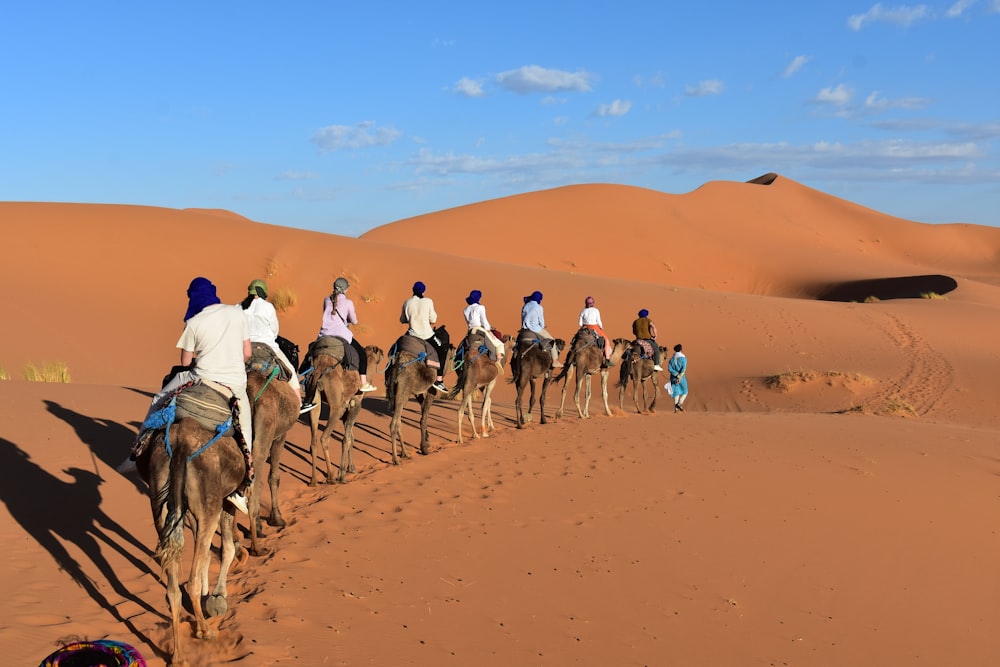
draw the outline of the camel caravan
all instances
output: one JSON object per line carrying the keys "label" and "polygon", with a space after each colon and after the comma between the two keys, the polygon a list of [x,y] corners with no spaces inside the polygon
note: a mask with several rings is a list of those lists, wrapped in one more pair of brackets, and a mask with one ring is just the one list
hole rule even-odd
{"label": "camel caravan", "polygon": [[[551,382],[565,381],[556,419],[561,418],[569,383],[575,379],[574,401],[581,419],[588,418],[592,376],[599,375],[605,414],[610,416],[607,383],[611,368],[619,366],[620,408],[630,381],[637,412],[654,412],[661,366],[654,328],[645,309],[633,325],[634,340],[607,338],[592,296],[587,298],[578,329],[569,344],[547,333],[540,291],[525,297],[520,331],[505,337],[489,323],[479,290],[470,292],[464,313],[468,330],[457,346],[453,344],[421,282],[415,283],[399,317],[408,330],[385,351],[374,345],[363,346],[352,336],[357,317],[346,278],[338,278],[325,301],[321,330],[300,361],[298,346],[279,336],[277,317],[263,280],[250,282],[247,298],[236,307],[222,304],[211,281],[198,277],[189,285],[185,328],[177,344],[182,356],[154,397],[123,471],[132,465],[147,483],[158,543],[155,553],[165,575],[172,627],[171,664],[186,664],[181,613],[185,602],[194,618],[194,636],[204,639],[215,635],[207,619],[227,612],[227,574],[242,547],[235,529],[237,511],[248,514],[249,554],[262,557],[262,472],[266,464],[270,504],[265,521],[274,528],[285,527],[279,496],[281,458],[290,429],[304,416],[310,425],[311,485],[342,483],[355,471],[352,455],[355,425],[366,395],[376,389],[368,379],[383,363],[392,465],[409,456],[401,429],[403,409],[412,397],[419,405],[420,454],[429,454],[428,418],[435,399],[458,400],[457,439],[461,444],[466,412],[474,438],[488,437],[494,429],[491,395],[508,366],[516,389],[515,422],[518,429],[530,422],[537,398],[540,424],[546,424],[545,397]],[[185,524],[193,531],[194,556],[182,597],[180,576]],[[219,574],[214,587],[208,583],[213,537],[221,533]],[[335,474],[328,450],[337,430],[341,433],[341,458]],[[449,371],[457,375],[454,389],[444,385]],[[477,428],[474,401],[481,395],[479,424]],[[325,477],[319,476],[319,456],[325,464]],[[529,390],[527,412],[522,407],[525,389]],[[646,386],[651,386],[652,400],[647,403]],[[325,403],[326,425],[320,424]]]}

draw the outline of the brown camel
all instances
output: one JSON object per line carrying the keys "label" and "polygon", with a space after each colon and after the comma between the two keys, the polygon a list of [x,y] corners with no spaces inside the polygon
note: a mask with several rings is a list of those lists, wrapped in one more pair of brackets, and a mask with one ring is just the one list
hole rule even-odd
{"label": "brown camel", "polygon": [[[658,395],[659,379],[659,371],[655,371],[653,359],[641,359],[642,347],[638,341],[633,341],[630,345],[628,354],[622,360],[618,385],[619,389],[619,406],[622,410],[627,386],[631,380],[633,387],[633,402],[639,414],[646,412],[654,413]],[[651,389],[652,396],[647,409],[647,386]],[[638,401],[638,394],[641,386],[642,402]]]}
{"label": "brown camel", "polygon": [[[435,396],[435,390],[430,389],[437,376],[437,369],[429,366],[416,355],[408,351],[396,351],[385,371],[385,387],[391,415],[390,432],[392,463],[398,465],[399,457],[409,458],[400,428],[403,409],[409,397],[414,396],[421,406],[420,429],[420,453],[425,455],[429,453],[428,431],[427,427],[430,408]],[[452,362],[455,348],[449,344],[447,355],[441,366],[446,372]],[[397,441],[399,445],[399,453],[397,457]]]}
{"label": "brown camel", "polygon": [[[540,424],[546,424],[545,401],[548,386],[552,379],[553,357],[550,352],[541,348],[538,343],[527,340],[520,340],[515,346],[511,364],[513,375],[511,380],[516,386],[515,408],[517,428],[523,428],[526,423],[530,421],[536,397],[536,380],[541,377],[542,383],[538,396],[538,402],[540,410]],[[522,411],[522,397],[525,388],[530,386],[527,414]],[[558,352],[565,348],[565,341],[557,339],[553,342]]]}
{"label": "brown camel", "polygon": [[[354,472],[352,456],[353,436],[353,427],[362,405],[362,395],[358,393],[361,386],[360,373],[356,370],[347,371],[335,356],[320,353],[313,356],[313,371],[308,377],[304,392],[307,402],[318,402],[321,394],[329,409],[326,428],[321,430],[319,425],[321,407],[310,411],[311,442],[310,446],[312,467],[310,486],[319,484],[317,459],[321,447],[326,468],[326,483],[345,482],[347,472]],[[333,473],[329,453],[329,443],[338,420],[344,423],[341,463],[336,478]]]}
{"label": "brown camel", "polygon": [[[184,528],[186,518],[190,518],[195,540],[192,567],[185,587],[195,616],[197,637],[201,639],[215,637],[215,631],[209,627],[205,615],[216,616],[228,611],[226,580],[236,552],[234,540],[234,508],[224,499],[240,487],[245,478],[246,466],[242,451],[231,436],[222,437],[203,449],[216,435],[191,418],[182,418],[154,435],[146,450],[137,461],[138,469],[148,483],[152,512],[158,536],[157,558],[166,576],[167,599],[170,607],[172,624],[172,665],[187,665],[182,649],[181,634],[184,627],[180,621],[182,599],[179,581],[180,563],[184,549]],[[221,562],[218,583],[209,591],[209,565],[213,538],[217,529],[221,532]]]}
{"label": "brown camel", "polygon": [[[458,415],[458,443],[463,444],[463,420],[467,409],[474,438],[486,437],[495,429],[492,417],[491,406],[492,402],[491,395],[502,369],[497,363],[491,360],[488,352],[482,348],[489,345],[485,334],[478,332],[468,334],[464,342],[465,348],[465,361],[457,372],[458,378],[449,398],[453,398],[461,391],[462,399]],[[481,411],[481,435],[476,428],[473,401],[476,390],[482,390],[483,396]],[[515,343],[508,336],[503,342],[508,358]]]}
{"label": "brown camel", "polygon": [[[591,375],[600,373],[602,397],[606,415],[612,415],[608,402],[607,384],[609,369],[604,364],[604,347],[595,342],[591,330],[582,328],[574,338],[574,344],[568,354],[565,366],[555,381],[566,379],[562,392],[560,406],[556,414],[557,419],[561,417],[570,380],[568,376],[574,373],[576,381],[574,401],[581,418],[589,418],[589,404],[591,396]],[[610,365],[619,363],[630,342],[624,339],[614,339]],[[580,395],[586,383],[585,400],[581,407]]]}
{"label": "brown camel", "polygon": [[[269,462],[268,483],[271,502],[268,524],[275,527],[284,527],[286,523],[281,514],[279,505],[280,461],[287,435],[298,419],[300,400],[296,392],[288,383],[255,370],[247,372],[247,392],[251,402],[254,440],[252,448],[255,471],[263,472],[265,462]],[[256,474],[252,491],[249,495],[251,554],[258,556],[267,553],[259,544],[261,525],[260,511],[262,492],[262,474]]]}

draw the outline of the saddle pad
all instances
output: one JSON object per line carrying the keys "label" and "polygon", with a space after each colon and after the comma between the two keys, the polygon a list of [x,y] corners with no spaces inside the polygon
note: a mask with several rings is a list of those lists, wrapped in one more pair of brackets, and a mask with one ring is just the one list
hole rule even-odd
{"label": "saddle pad", "polygon": [[[214,432],[217,426],[230,418],[232,414],[229,404],[229,398],[217,388],[226,389],[220,385],[203,381],[186,389],[176,396],[176,420],[185,417],[190,417],[209,430]],[[232,435],[232,427],[225,434]]]}
{"label": "saddle pad", "polygon": [[649,340],[643,339],[637,339],[636,343],[637,342],[641,349],[640,359],[649,359],[653,357],[654,353],[652,346]]}
{"label": "saddle pad", "polygon": [[345,370],[359,370],[360,366],[360,360],[357,350],[348,342],[340,337],[332,336],[323,336],[314,343],[312,353],[314,358],[320,354],[331,356],[339,361]]}
{"label": "saddle pad", "polygon": [[439,365],[438,355],[433,347],[429,342],[408,334],[403,334],[396,342],[394,347],[396,354],[403,352],[417,356],[421,353],[425,353],[427,360]]}
{"label": "saddle pad", "polygon": [[279,360],[273,349],[265,343],[259,342],[252,342],[252,354],[246,365],[248,371],[252,370],[268,377],[276,366],[279,370],[277,378],[280,381],[288,381],[291,376],[289,371]]}
{"label": "saddle pad", "polygon": [[[460,345],[459,349],[465,360],[470,361],[482,354],[486,354],[492,362],[497,362],[497,355],[496,351],[486,338],[484,334],[480,332],[467,334]],[[486,350],[482,350],[483,346]],[[455,356],[458,357],[458,352]]]}

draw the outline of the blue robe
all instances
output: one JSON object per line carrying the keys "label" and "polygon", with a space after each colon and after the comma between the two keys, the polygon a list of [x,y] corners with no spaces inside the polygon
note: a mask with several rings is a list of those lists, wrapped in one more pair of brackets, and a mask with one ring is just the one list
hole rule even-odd
{"label": "blue robe", "polygon": [[684,373],[679,383],[670,385],[672,397],[676,397],[688,394],[688,385],[686,373],[687,363],[686,356],[681,352],[675,352],[669,361],[667,369],[672,377]]}

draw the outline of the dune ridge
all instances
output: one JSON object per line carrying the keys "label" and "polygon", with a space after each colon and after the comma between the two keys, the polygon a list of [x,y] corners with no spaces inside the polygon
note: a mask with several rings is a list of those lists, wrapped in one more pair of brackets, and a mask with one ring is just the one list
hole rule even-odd
{"label": "dune ridge", "polygon": [[[226,211],[87,204],[0,203],[10,247],[0,273],[10,316],[2,330],[0,398],[0,535],[9,551],[1,572],[0,649],[13,664],[35,664],[67,637],[116,638],[138,645],[152,665],[163,665],[169,641],[151,517],[141,480],[115,471],[165,370],[175,363],[187,284],[197,274],[214,280],[224,303],[238,303],[253,277],[295,294],[297,304],[280,314],[282,333],[304,347],[317,331],[322,300],[336,276],[347,276],[358,312],[360,342],[386,347],[403,331],[398,312],[415,279],[425,282],[442,321],[457,335],[468,290],[481,289],[491,322],[504,333],[516,330],[523,295],[541,289],[549,330],[570,338],[586,295],[595,295],[609,335],[627,337],[638,308],[649,308],[666,347],[681,342],[690,359],[691,395],[683,415],[674,415],[662,393],[656,415],[636,415],[629,392],[620,409],[613,375],[610,418],[593,397],[587,422],[571,408],[558,422],[515,429],[512,385],[497,385],[493,437],[457,445],[456,402],[437,401],[431,413],[431,455],[390,466],[384,392],[367,396],[356,433],[356,473],[346,485],[309,488],[309,428],[301,420],[289,434],[281,475],[288,528],[265,531],[269,556],[244,561],[230,579],[231,611],[217,621],[218,639],[189,642],[196,664],[569,664],[743,664],[854,665],[990,664],[1000,652],[994,564],[1000,554],[997,438],[1000,421],[1000,356],[990,332],[1000,330],[1000,230],[969,225],[927,225],[883,215],[771,173],[747,183],[712,182],[681,196],[609,184],[572,186],[500,199],[394,222],[352,239],[255,222]],[[19,378],[25,362],[65,361],[72,384],[29,383]],[[414,442],[418,409],[411,401],[404,414],[404,437]],[[906,289],[869,304],[856,297],[887,287]],[[562,399],[559,384],[549,390],[549,415]],[[943,299],[913,297],[926,286]]]}

